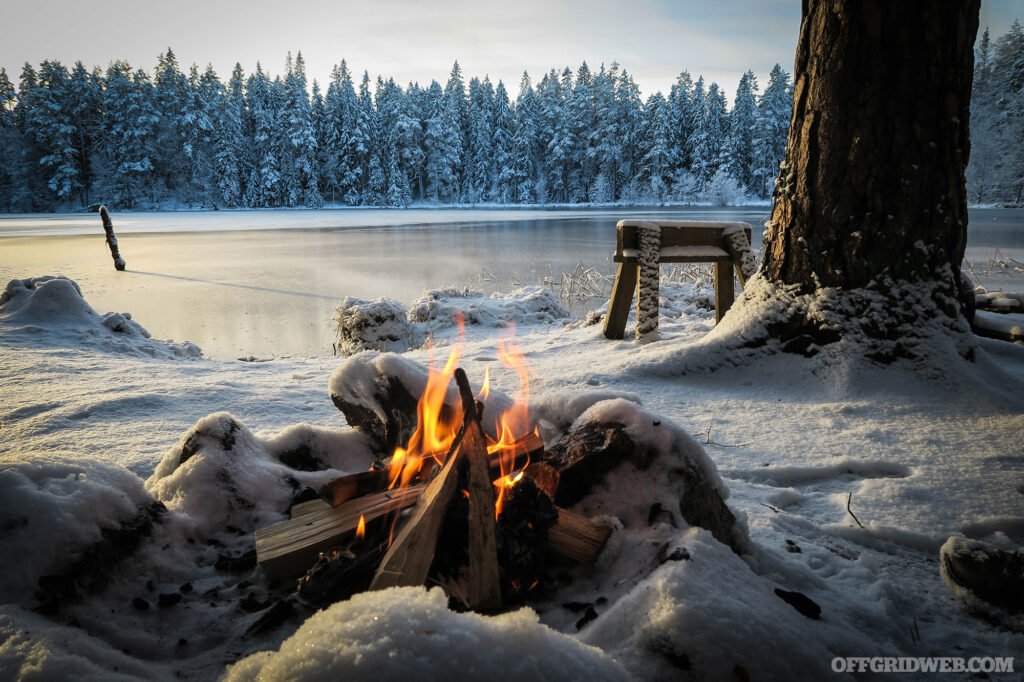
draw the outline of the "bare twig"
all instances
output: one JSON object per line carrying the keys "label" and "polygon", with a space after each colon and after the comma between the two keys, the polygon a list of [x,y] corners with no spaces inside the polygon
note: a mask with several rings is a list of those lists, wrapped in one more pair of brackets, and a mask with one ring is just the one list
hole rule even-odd
{"label": "bare twig", "polygon": [[780,510],[772,506],[765,503],[760,503],[762,507],[763,506],[764,506],[769,509],[773,512],[776,513],[780,513]]}
{"label": "bare twig", "polygon": [[849,492],[846,508],[848,512],[853,519],[861,529],[865,528],[863,524],[859,521],[856,515],[852,511],[851,507],[852,497],[852,491],[850,494]]}

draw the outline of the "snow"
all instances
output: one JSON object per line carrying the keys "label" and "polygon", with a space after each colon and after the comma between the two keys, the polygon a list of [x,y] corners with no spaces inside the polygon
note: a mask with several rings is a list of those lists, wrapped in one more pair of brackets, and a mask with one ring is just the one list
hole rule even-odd
{"label": "snow", "polygon": [[623,681],[631,678],[607,653],[539,624],[537,616],[529,607],[495,617],[454,613],[447,608],[447,598],[441,589],[393,588],[384,591],[363,593],[315,614],[275,652],[254,654],[230,668],[227,680],[234,682],[263,679],[309,681],[328,679],[370,679],[401,682],[413,679],[461,679],[558,680],[586,678],[597,681]]}
{"label": "snow", "polygon": [[[176,344],[148,339],[123,312],[109,327],[66,278],[18,279],[0,306],[0,574],[0,679],[49,679],[301,679],[399,677],[540,679],[589,676],[599,679],[728,678],[745,673],[752,679],[807,679],[826,676],[832,656],[1015,656],[1021,665],[1024,637],[1011,620],[995,625],[942,582],[938,549],[954,534],[1011,547],[1024,545],[1020,444],[1024,433],[1024,346],[976,338],[955,325],[927,319],[914,332],[916,356],[882,364],[863,359],[867,337],[811,344],[816,353],[783,352],[777,342],[729,345],[731,339],[761,340],[774,312],[794,307],[828,324],[857,304],[870,315],[877,301],[847,299],[831,291],[810,302],[753,278],[723,324],[714,329],[708,283],[660,283],[660,341],[604,340],[599,325],[528,317],[516,323],[517,340],[534,370],[530,394],[544,435],[593,420],[618,420],[658,452],[695,462],[724,494],[746,538],[742,556],[676,517],[647,520],[652,502],[668,504],[672,481],[661,467],[620,466],[576,510],[603,515],[616,530],[595,568],[573,567],[570,583],[521,611],[495,616],[453,613],[438,590],[406,589],[364,594],[263,635],[243,636],[260,614],[240,609],[242,599],[265,600],[270,593],[258,569],[232,574],[215,566],[223,557],[238,558],[251,546],[251,529],[283,518],[296,491],[341,473],[366,469],[370,455],[364,438],[348,429],[329,398],[328,383],[345,361],[341,358],[281,358],[259,363],[199,359]],[[168,509],[131,557],[111,570],[104,586],[48,616],[34,612],[39,576],[58,575],[82,557],[84,550],[158,501]],[[496,391],[513,391],[519,377],[497,358],[495,321],[484,316],[470,331],[462,362],[475,386],[488,368]],[[441,317],[459,307],[504,314],[524,297],[463,297],[433,292],[420,303],[432,312],[435,362],[459,332]],[[821,606],[821,620],[808,619],[778,597],[775,589],[799,591]],[[401,355],[371,355],[390,369],[425,365],[431,352],[418,348]],[[910,312],[936,292],[903,290]],[[581,627],[579,604],[593,609],[597,619]],[[157,607],[160,594],[181,595],[176,606]],[[321,471],[303,471],[305,458],[318,460]]]}

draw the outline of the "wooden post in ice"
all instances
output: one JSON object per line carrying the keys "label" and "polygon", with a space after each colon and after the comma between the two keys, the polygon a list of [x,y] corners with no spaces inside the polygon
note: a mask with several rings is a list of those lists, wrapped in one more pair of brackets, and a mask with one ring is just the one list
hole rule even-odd
{"label": "wooden post in ice", "polygon": [[636,338],[639,344],[658,340],[660,259],[661,229],[655,222],[644,222],[638,227],[639,247],[639,283],[638,292]]}
{"label": "wooden post in ice", "polygon": [[111,252],[116,271],[124,271],[126,267],[126,263],[119,253],[118,243],[114,232],[111,219],[108,211],[105,205],[99,206],[99,212],[106,236],[106,240]]}

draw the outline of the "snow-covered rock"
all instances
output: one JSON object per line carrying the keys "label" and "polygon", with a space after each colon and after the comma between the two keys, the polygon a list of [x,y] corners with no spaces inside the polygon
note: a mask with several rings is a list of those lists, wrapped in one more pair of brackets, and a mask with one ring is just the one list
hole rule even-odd
{"label": "snow-covered rock", "polygon": [[354,431],[336,431],[303,425],[293,426],[272,439],[261,439],[230,413],[222,412],[204,417],[166,454],[146,483],[147,489],[171,510],[191,519],[192,523],[214,532],[227,526],[250,532],[258,527],[281,520],[296,492],[304,485],[317,488],[331,478],[369,468],[373,459],[366,437]]}

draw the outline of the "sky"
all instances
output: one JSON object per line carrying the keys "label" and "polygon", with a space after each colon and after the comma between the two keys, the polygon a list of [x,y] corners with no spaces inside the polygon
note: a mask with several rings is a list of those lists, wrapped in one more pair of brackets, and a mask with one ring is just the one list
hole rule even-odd
{"label": "sky", "polygon": [[[183,71],[193,62],[205,67],[209,62],[225,81],[237,61],[250,74],[258,60],[270,74],[283,73],[287,52],[303,54],[310,80],[315,78],[325,87],[332,67],[344,58],[356,75],[394,77],[399,84],[445,82],[456,59],[467,81],[474,76],[503,80],[514,97],[525,69],[535,82],[550,69],[577,68],[584,59],[592,69],[616,61],[633,76],[645,97],[660,89],[665,94],[683,69],[717,82],[730,94],[744,71],[752,68],[763,86],[775,62],[791,73],[800,19],[800,3],[796,0],[718,0],[707,2],[676,0],[395,0],[175,0],[171,3],[148,0],[4,0],[3,17],[10,22],[0,41],[0,63],[15,84],[23,64],[57,59],[70,66],[80,59],[90,68],[119,58],[152,72],[159,54],[172,47]],[[1024,19],[1024,0],[982,0],[981,27],[990,26],[994,37],[1006,32],[1014,18]]]}

